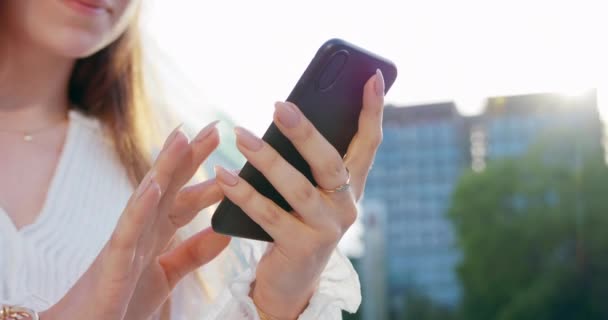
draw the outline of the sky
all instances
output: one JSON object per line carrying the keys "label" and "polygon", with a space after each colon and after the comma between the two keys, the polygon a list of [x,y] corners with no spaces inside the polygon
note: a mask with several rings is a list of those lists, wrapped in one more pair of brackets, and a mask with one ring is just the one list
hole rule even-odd
{"label": "sky", "polygon": [[608,87],[608,19],[602,16],[608,7],[600,1],[519,0],[497,1],[379,0],[236,1],[157,0],[147,2],[144,24],[149,38],[194,87],[196,105],[176,107],[222,110],[233,117],[237,123],[260,133],[264,131],[272,117],[274,101],[285,99],[319,46],[328,38],[339,37],[394,60],[399,70],[398,79],[386,98],[389,103],[404,105],[446,100],[455,100],[463,114],[473,114],[480,111],[484,98],[488,96],[548,91],[575,94],[591,87]]}
{"label": "sky", "polygon": [[516,0],[503,1],[373,0],[242,1],[152,0],[146,2],[143,23],[151,55],[155,55],[160,78],[166,88],[164,93],[175,108],[201,122],[200,127],[213,119],[215,110],[220,110],[232,118],[235,123],[262,135],[272,118],[274,101],[285,99],[320,45],[328,39],[336,37],[344,39],[393,60],[399,69],[397,81],[386,98],[386,102],[401,106],[449,100],[454,100],[463,114],[479,113],[487,96],[544,92],[548,91],[574,95],[590,88],[599,88],[600,109],[604,110],[608,85],[608,20],[604,15],[608,8],[602,1]]}

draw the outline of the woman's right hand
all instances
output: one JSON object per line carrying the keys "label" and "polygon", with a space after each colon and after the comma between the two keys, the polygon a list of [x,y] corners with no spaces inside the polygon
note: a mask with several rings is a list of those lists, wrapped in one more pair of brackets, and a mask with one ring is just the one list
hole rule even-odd
{"label": "woman's right hand", "polygon": [[187,274],[211,260],[224,249],[229,242],[229,238],[215,233],[207,228],[172,249],[168,247],[178,228],[191,221],[200,210],[220,200],[223,195],[217,184],[209,181],[189,187],[182,188],[192,177],[199,166],[219,144],[219,136],[214,122],[206,127],[189,143],[187,138],[178,128],[169,136],[151,169],[129,200],[111,237],[90,267],[59,302],[40,315],[43,320],[75,319],[110,320],[133,319],[148,319],[164,302],[177,282]]}

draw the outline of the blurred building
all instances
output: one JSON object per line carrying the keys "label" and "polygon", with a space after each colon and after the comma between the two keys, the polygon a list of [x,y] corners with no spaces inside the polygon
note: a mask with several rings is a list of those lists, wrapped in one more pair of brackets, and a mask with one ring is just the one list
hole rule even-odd
{"label": "blurred building", "polygon": [[[382,202],[386,212],[386,271],[380,261],[376,272],[386,272],[388,304],[392,314],[400,314],[406,306],[406,293],[412,290],[427,296],[437,303],[453,307],[459,303],[461,293],[456,273],[459,255],[450,221],[446,216],[450,204],[451,194],[462,173],[471,168],[475,171],[482,171],[490,161],[519,156],[544,139],[571,137],[566,141],[558,141],[557,145],[601,149],[603,130],[597,108],[595,91],[576,97],[569,97],[556,94],[536,94],[489,98],[482,114],[474,117],[461,117],[453,103],[433,104],[403,108],[387,107],[384,116],[384,140],[379,150],[367,184],[365,198]],[[554,156],[562,158],[573,156],[570,147],[566,153],[557,151]],[[366,249],[365,255],[374,254]]]}
{"label": "blurred building", "polygon": [[360,268],[362,288],[362,306],[363,320],[388,320],[387,299],[387,280],[385,271],[386,269],[386,233],[387,229],[386,212],[386,207],[383,201],[367,199],[363,205],[364,210],[362,216],[363,224],[366,231],[363,238],[365,254],[360,258]]}
{"label": "blurred building", "polygon": [[483,114],[475,118],[471,126],[471,152],[473,168],[477,170],[482,170],[486,161],[521,155],[537,142],[549,141],[554,137],[570,137],[571,141],[562,141],[566,144],[578,144],[578,147],[591,148],[601,151],[602,145],[603,130],[597,107],[597,96],[595,90],[578,96],[566,96],[558,94],[533,94],[503,97],[488,98]]}
{"label": "blurred building", "polygon": [[455,249],[454,236],[450,223],[445,215],[453,188],[464,168],[469,168],[467,122],[458,112],[453,102],[404,108],[386,107],[384,118],[384,139],[367,183],[365,199],[379,199],[385,203],[387,218],[386,248],[388,256],[387,271],[390,310],[395,314],[405,307],[406,291],[415,290],[443,304],[456,305],[460,295],[455,269],[460,253]]}

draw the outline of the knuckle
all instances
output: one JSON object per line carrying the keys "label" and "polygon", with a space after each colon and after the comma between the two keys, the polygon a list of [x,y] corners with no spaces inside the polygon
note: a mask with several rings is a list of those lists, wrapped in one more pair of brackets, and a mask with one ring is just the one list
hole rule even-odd
{"label": "knuckle", "polygon": [[181,271],[174,263],[170,263],[166,261],[163,259],[159,259],[158,262],[161,266],[165,277],[166,277],[168,283],[171,284],[178,282],[181,278]]}
{"label": "knuckle", "polygon": [[266,162],[267,167],[270,168],[274,168],[280,164],[282,158],[281,157],[279,153],[273,150],[267,157]]}
{"label": "knuckle", "polygon": [[100,290],[104,293],[103,297],[111,301],[115,301],[115,299],[121,297],[123,292],[125,288],[125,284],[129,283],[132,278],[131,273],[127,272],[121,272],[119,273],[115,273],[108,276],[104,279],[103,289]]}
{"label": "knuckle", "polygon": [[249,187],[245,189],[241,195],[241,201],[244,203],[253,203],[255,199],[256,195],[256,190],[251,187]]}
{"label": "knuckle", "polygon": [[282,213],[280,208],[277,206],[271,203],[270,203],[265,206],[265,208],[261,213],[261,217],[262,221],[265,225],[272,226],[279,224],[282,217]]}
{"label": "knuckle", "polygon": [[167,216],[168,219],[171,224],[176,227],[180,227],[184,224],[182,216],[178,214],[176,210],[172,210]]}
{"label": "knuckle", "polygon": [[354,203],[347,208],[346,209],[343,216],[344,216],[344,221],[346,229],[347,228],[353,225],[355,222],[358,216],[358,209]]}
{"label": "knuckle", "polygon": [[344,170],[344,165],[343,160],[338,156],[340,155],[336,155],[333,160],[329,161],[326,167],[325,172],[328,178],[333,179],[338,179],[342,178]]}
{"label": "knuckle", "polygon": [[203,258],[199,253],[196,247],[197,246],[188,246],[186,250],[185,249],[188,263],[185,265],[187,266],[191,269],[199,266],[203,264],[204,262]]}
{"label": "knuckle", "polygon": [[364,112],[365,116],[369,118],[378,118],[382,117],[383,113],[383,108],[382,104],[374,103],[370,103],[372,104],[368,106],[370,107],[365,107],[363,108],[362,113]]}
{"label": "knuckle", "polygon": [[303,143],[307,142],[312,141],[316,130],[312,124],[307,121],[306,121],[304,125],[302,127],[302,132],[299,138]]}
{"label": "knuckle", "polygon": [[381,144],[383,140],[383,134],[381,129],[380,131],[375,134],[371,135],[371,136],[368,141],[368,149],[372,151],[375,151]]}
{"label": "knuckle", "polygon": [[120,251],[127,249],[128,249],[132,246],[131,241],[129,241],[125,235],[121,232],[114,232],[111,236],[109,242],[109,247],[111,251],[119,250]]}
{"label": "knuckle", "polygon": [[145,217],[147,216],[145,211],[141,208],[135,208],[133,211],[128,213],[130,215],[125,219],[124,223],[127,224],[127,228],[137,230],[141,230],[144,226],[146,224],[146,220]]}
{"label": "knuckle", "polygon": [[305,184],[295,190],[295,194],[296,201],[300,202],[301,203],[310,203],[316,200],[317,192],[316,188],[314,187],[309,183],[305,183]]}
{"label": "knuckle", "polygon": [[133,270],[137,271],[135,272],[137,273],[141,273],[145,266],[146,256],[142,254],[140,254],[136,256],[133,261]]}
{"label": "knuckle", "polygon": [[327,232],[326,242],[331,244],[335,243],[342,237],[343,233],[343,229],[339,224],[335,224],[335,225],[328,227]]}

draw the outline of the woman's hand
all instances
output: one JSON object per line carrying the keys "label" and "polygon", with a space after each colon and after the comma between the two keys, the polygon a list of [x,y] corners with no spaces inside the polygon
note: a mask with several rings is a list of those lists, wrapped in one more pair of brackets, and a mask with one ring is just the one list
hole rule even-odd
{"label": "woman's hand", "polygon": [[[360,198],[377,149],[382,139],[382,119],[384,99],[384,81],[381,72],[377,71],[376,75],[367,82],[364,89],[363,106],[359,121],[359,130],[349,147],[346,158],[342,158],[332,145],[316,130],[295,105],[288,103],[276,103],[275,122],[280,130],[293,144],[309,165],[319,187],[314,187],[305,176],[295,169],[265,142],[243,129],[236,128],[238,148],[251,164],[261,172],[283,196],[294,210],[294,214],[289,214],[254,189],[244,180],[220,167],[216,167],[217,180],[227,197],[240,207],[274,239],[274,243],[258,265],[255,283],[251,294],[257,307],[273,319],[296,319],[307,305],[316,287],[321,274],[338,242],[357,217],[356,201]],[[328,192],[345,185],[350,177],[351,187],[339,192]]]}
{"label": "woman's hand", "polygon": [[166,299],[177,282],[188,273],[213,259],[229,243],[229,238],[205,229],[174,248],[167,249],[178,228],[191,221],[200,210],[220,200],[223,195],[221,189],[212,181],[182,188],[192,177],[198,167],[218,145],[219,137],[214,122],[200,131],[190,144],[187,138],[178,128],[169,136],[151,169],[129,200],[110,239],[90,267],[67,294],[54,306],[42,313],[41,318],[46,320],[63,319],[91,319],[95,320],[148,319]]}

